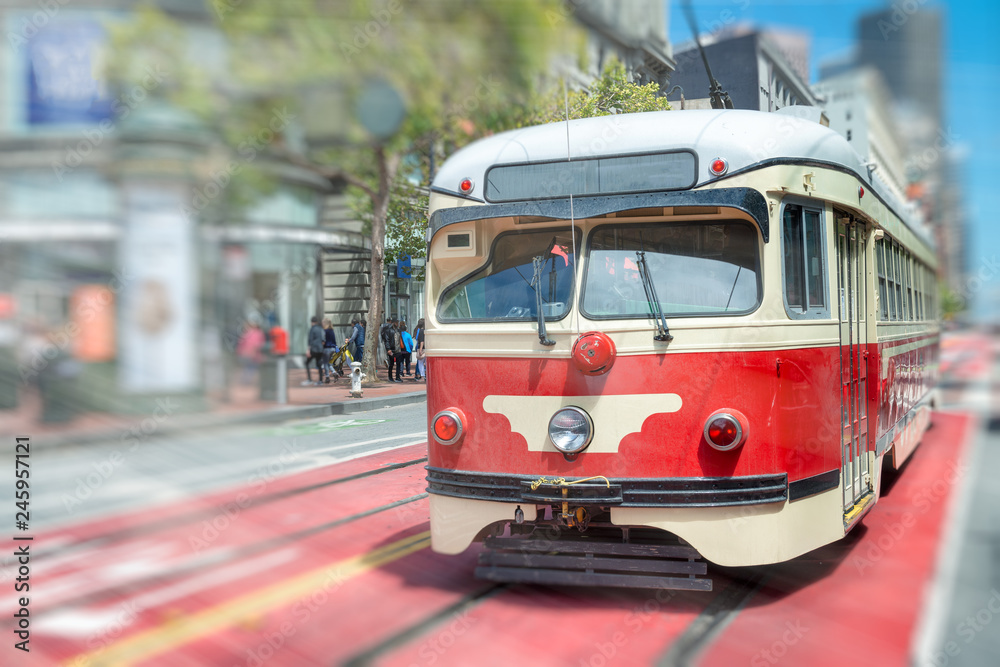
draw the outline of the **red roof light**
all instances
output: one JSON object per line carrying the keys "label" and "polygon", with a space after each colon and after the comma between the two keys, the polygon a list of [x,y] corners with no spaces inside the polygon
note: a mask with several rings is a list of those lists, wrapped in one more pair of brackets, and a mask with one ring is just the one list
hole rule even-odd
{"label": "red roof light", "polygon": [[461,180],[459,187],[460,191],[464,194],[468,194],[473,190],[474,186],[474,182],[470,178],[466,178]]}
{"label": "red roof light", "polygon": [[717,176],[722,175],[728,170],[728,163],[725,159],[721,158],[717,158],[712,161],[710,165],[710,169],[713,174]]}

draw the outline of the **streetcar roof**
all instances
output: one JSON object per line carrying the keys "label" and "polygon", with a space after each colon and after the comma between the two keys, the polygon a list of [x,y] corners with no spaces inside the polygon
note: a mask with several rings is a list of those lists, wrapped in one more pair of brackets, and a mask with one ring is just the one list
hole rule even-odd
{"label": "streetcar roof", "polygon": [[[731,171],[774,157],[799,157],[832,162],[862,174],[866,172],[862,159],[840,134],[815,122],[784,114],[739,110],[689,110],[622,114],[570,120],[568,135],[565,121],[516,129],[481,139],[458,151],[441,167],[432,186],[454,191],[462,178],[479,178],[493,165],[561,160],[586,158],[687,149],[696,151],[704,167],[710,159],[721,156],[729,161]],[[706,169],[700,169],[696,186],[713,180]]]}
{"label": "streetcar roof", "polygon": [[[568,155],[575,160],[609,156],[689,150],[698,156],[694,188],[717,181],[707,168],[711,161],[720,156],[729,162],[728,174],[776,160],[814,162],[852,172],[884,201],[908,227],[917,232],[912,211],[885,187],[878,175],[870,173],[865,162],[843,136],[817,122],[786,114],[743,110],[677,110],[614,115],[570,120],[568,131],[565,121],[516,129],[481,139],[458,151],[441,166],[431,186],[434,191],[487,203],[483,195],[488,170],[494,166],[566,160]],[[470,195],[461,195],[459,183],[470,178],[475,186]]]}

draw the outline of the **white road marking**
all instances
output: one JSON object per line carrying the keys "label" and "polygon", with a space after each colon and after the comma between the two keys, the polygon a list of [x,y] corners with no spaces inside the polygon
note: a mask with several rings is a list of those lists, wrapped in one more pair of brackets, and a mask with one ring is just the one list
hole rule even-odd
{"label": "white road marking", "polygon": [[130,625],[121,621],[124,610],[126,618],[132,612],[137,614],[156,606],[270,569],[295,559],[297,555],[297,549],[291,548],[249,560],[243,563],[228,566],[221,570],[207,572],[175,584],[128,599],[116,602],[112,607],[59,609],[48,615],[42,614],[34,623],[35,629],[42,633],[80,639],[91,636],[100,631],[109,631],[114,624]]}

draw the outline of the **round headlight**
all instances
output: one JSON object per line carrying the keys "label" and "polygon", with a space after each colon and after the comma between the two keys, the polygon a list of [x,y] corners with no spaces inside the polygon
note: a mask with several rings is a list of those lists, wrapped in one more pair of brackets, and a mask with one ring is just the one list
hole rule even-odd
{"label": "round headlight", "polygon": [[550,420],[548,427],[549,439],[556,448],[565,454],[576,454],[583,450],[590,444],[593,434],[593,423],[589,415],[578,407],[566,407],[556,412]]}

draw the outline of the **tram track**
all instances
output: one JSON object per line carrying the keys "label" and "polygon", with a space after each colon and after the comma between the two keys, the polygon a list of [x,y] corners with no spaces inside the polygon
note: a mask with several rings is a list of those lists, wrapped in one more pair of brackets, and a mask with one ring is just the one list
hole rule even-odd
{"label": "tram track", "polygon": [[[179,527],[218,515],[221,504],[213,504],[208,506],[135,526],[117,529],[83,539],[61,543],[55,548],[47,550],[41,547],[37,555],[33,554],[33,560],[41,561],[58,556],[63,557],[75,550],[90,548],[108,547],[118,542],[154,534],[161,531]],[[417,459],[388,465],[330,480],[255,496],[251,507],[258,509],[271,503],[318,490],[391,472],[427,462],[427,456]]]}
{"label": "tram track", "polygon": [[493,597],[505,591],[511,584],[489,584],[464,596],[454,603],[431,614],[422,620],[386,638],[380,640],[378,644],[360,653],[354,655],[341,663],[345,667],[367,667],[377,659],[411,642],[427,635],[435,628],[468,612]]}
{"label": "tram track", "polygon": [[694,664],[695,659],[699,656],[739,613],[744,606],[753,598],[771,574],[763,568],[754,571],[746,579],[735,579],[724,589],[716,595],[671,645],[669,651],[656,663],[658,667],[687,667]]}
{"label": "tram track", "polygon": [[290,533],[271,537],[248,545],[230,549],[218,549],[167,570],[148,577],[141,577],[120,585],[106,588],[75,597],[64,599],[50,609],[39,609],[35,614],[40,618],[59,610],[74,606],[81,606],[96,603],[159,585],[169,584],[181,577],[201,571],[207,568],[217,567],[248,558],[276,549],[288,546],[293,542],[303,540],[356,521],[427,498],[428,493],[423,493],[388,503],[344,517]]}

